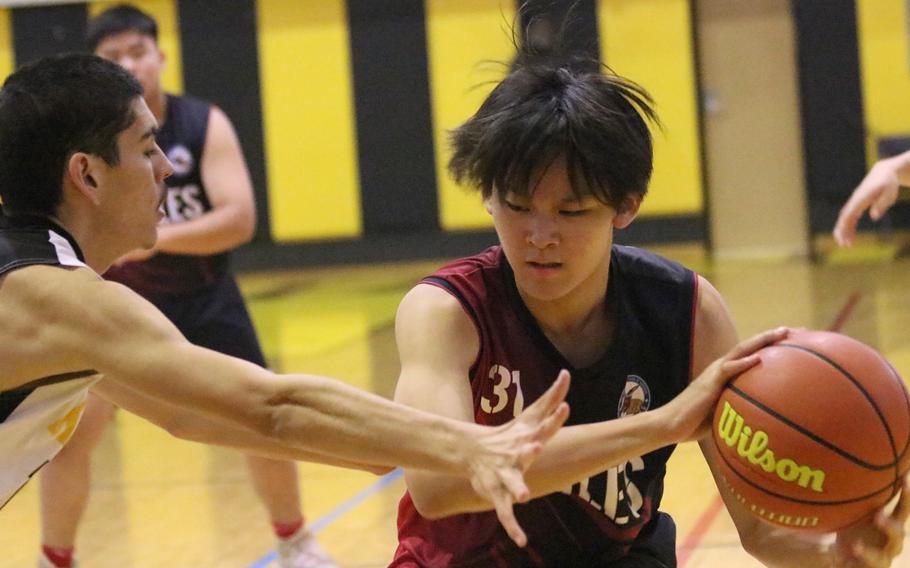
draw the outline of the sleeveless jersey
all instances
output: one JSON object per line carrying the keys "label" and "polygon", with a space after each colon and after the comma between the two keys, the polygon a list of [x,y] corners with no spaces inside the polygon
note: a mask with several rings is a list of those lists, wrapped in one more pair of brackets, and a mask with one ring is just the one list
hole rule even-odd
{"label": "sleeveless jersey", "polygon": [[[596,423],[653,409],[667,403],[686,387],[690,378],[691,345],[697,281],[694,273],[675,263],[639,249],[613,245],[606,304],[616,325],[613,339],[601,360],[585,370],[572,367],[545,335],[519,296],[511,269],[500,247],[493,247],[476,256],[455,261],[421,282],[443,288],[458,299],[477,327],[481,349],[469,375],[477,424],[500,425],[512,419],[550,387],[562,367],[572,371],[572,382],[567,399],[571,409],[568,424]],[[665,465],[675,447],[668,446],[609,469],[558,492],[515,507],[516,517],[530,538],[526,549],[515,547],[492,512],[458,515],[434,521],[421,517],[407,492],[399,503],[399,546],[391,566],[604,566],[621,557],[653,531],[663,491]]]}
{"label": "sleeveless jersey", "polygon": [[[4,506],[27,481],[60,450],[75,430],[84,408],[88,389],[100,376],[93,370],[80,370],[75,372],[40,378],[14,389],[0,392],[0,509]],[[48,220],[35,217],[17,217],[0,221],[0,277],[15,269],[38,264],[72,267],[87,267],[77,243],[65,230]]]}
{"label": "sleeveless jersey", "polygon": [[[165,180],[167,191],[163,206],[165,213],[162,224],[185,222],[196,218],[213,209],[202,181],[200,166],[206,138],[211,105],[192,97],[167,95],[167,108],[165,120],[157,136],[157,142],[174,167],[174,174]],[[229,252],[212,255],[179,255],[160,253],[142,262],[127,263],[113,267],[105,274],[105,278],[122,283],[146,298],[157,295],[176,295],[195,291],[212,285],[228,270]]]}

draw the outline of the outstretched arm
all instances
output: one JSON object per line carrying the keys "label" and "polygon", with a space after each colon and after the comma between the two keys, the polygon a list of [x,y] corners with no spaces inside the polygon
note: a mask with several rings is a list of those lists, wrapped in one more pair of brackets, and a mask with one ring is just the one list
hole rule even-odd
{"label": "outstretched arm", "polygon": [[910,186],[910,151],[897,156],[881,160],[874,165],[840,211],[833,233],[839,246],[852,246],[855,237],[857,224],[864,213],[868,210],[871,218],[876,221],[895,203],[901,186]]}
{"label": "outstretched arm", "polygon": [[[329,378],[310,375],[275,375],[258,366],[191,345],[155,307],[122,286],[98,280],[86,271],[39,267],[15,272],[6,278],[4,291],[10,310],[19,311],[44,331],[39,341],[45,352],[35,362],[47,368],[93,369],[141,394],[148,401],[173,405],[263,436],[279,444],[355,463],[434,469],[471,478],[474,488],[495,504],[527,498],[522,473],[539,452],[541,446],[561,425],[567,412],[562,405],[567,385],[560,384],[512,423],[494,429],[445,419],[435,415],[411,409]],[[219,443],[231,443],[228,431]],[[18,273],[32,274],[28,279]]]}

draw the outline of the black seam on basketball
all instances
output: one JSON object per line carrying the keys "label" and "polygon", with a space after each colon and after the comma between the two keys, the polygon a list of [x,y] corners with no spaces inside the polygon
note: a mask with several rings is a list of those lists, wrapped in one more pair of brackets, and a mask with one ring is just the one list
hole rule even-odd
{"label": "black seam on basketball", "polygon": [[830,501],[820,501],[797,498],[781,494],[763,487],[757,483],[746,477],[735,468],[720,449],[718,449],[718,454],[727,466],[729,470],[745,483],[765,494],[787,501],[807,505],[834,506],[850,504],[863,501],[880,494],[885,491],[891,490],[892,486],[891,482],[882,488],[871,493],[861,496],[844,500]]}
{"label": "black seam on basketball", "polygon": [[733,384],[729,384],[728,388],[745,400],[763,411],[773,417],[822,446],[834,452],[855,464],[874,471],[882,471],[894,467],[893,463],[878,465],[868,463],[823,439],[819,436],[794,422],[768,406],[749,395]]}
{"label": "black seam on basketball", "polygon": [[[890,362],[884,359],[884,361],[892,375],[892,377],[897,383],[904,398],[908,413],[908,424],[910,424],[910,398],[907,391],[906,386],[902,379]],[[906,473],[906,469],[904,472],[897,471],[893,486],[892,497],[897,494],[901,486],[901,478]],[[899,461],[903,460],[910,445],[910,435],[908,435],[903,449],[900,455]],[[899,471],[899,463],[896,467]]]}
{"label": "black seam on basketball", "polygon": [[[891,364],[886,359],[884,361],[891,373],[894,380],[898,383],[906,405],[908,417],[908,424],[910,424],[910,398],[903,380]],[[900,454],[900,459],[902,459],[910,447],[910,435],[908,435],[906,440],[905,445]]]}
{"label": "black seam on basketball", "polygon": [[861,384],[845,369],[829,357],[812,349],[800,345],[785,343],[780,343],[779,346],[797,349],[812,354],[828,363],[843,374],[863,395],[874,410],[886,432],[891,447],[894,460],[892,464],[895,474],[895,480],[900,477],[899,468],[899,459],[893,434],[879,407],[871,396]]}

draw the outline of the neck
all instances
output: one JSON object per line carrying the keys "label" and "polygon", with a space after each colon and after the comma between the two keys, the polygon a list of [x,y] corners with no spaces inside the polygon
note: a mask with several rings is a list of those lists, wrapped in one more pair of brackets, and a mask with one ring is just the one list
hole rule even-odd
{"label": "neck", "polygon": [[118,253],[114,246],[105,243],[92,235],[100,233],[92,229],[91,222],[87,219],[71,213],[65,209],[61,209],[50,218],[68,232],[78,244],[85,258],[85,263],[98,274],[103,274],[122,253]]}
{"label": "neck", "polygon": [[528,296],[518,289],[525,304],[544,332],[551,338],[570,338],[586,335],[594,328],[599,329],[606,324],[607,317],[606,304],[606,294],[608,286],[609,260],[598,270],[564,297],[553,300],[538,300]]}

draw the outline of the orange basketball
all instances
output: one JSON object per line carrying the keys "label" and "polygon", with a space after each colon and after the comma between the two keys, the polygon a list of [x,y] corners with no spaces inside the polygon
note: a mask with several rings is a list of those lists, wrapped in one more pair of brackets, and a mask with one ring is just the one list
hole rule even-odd
{"label": "orange basketball", "polygon": [[721,395],[714,417],[713,438],[720,455],[719,464],[726,490],[762,520],[779,526],[821,532],[834,531],[860,521],[889,501],[900,488],[900,479],[910,466],[910,400],[901,377],[876,350],[843,335],[830,332],[802,331],[759,351],[761,362],[732,381]]}

